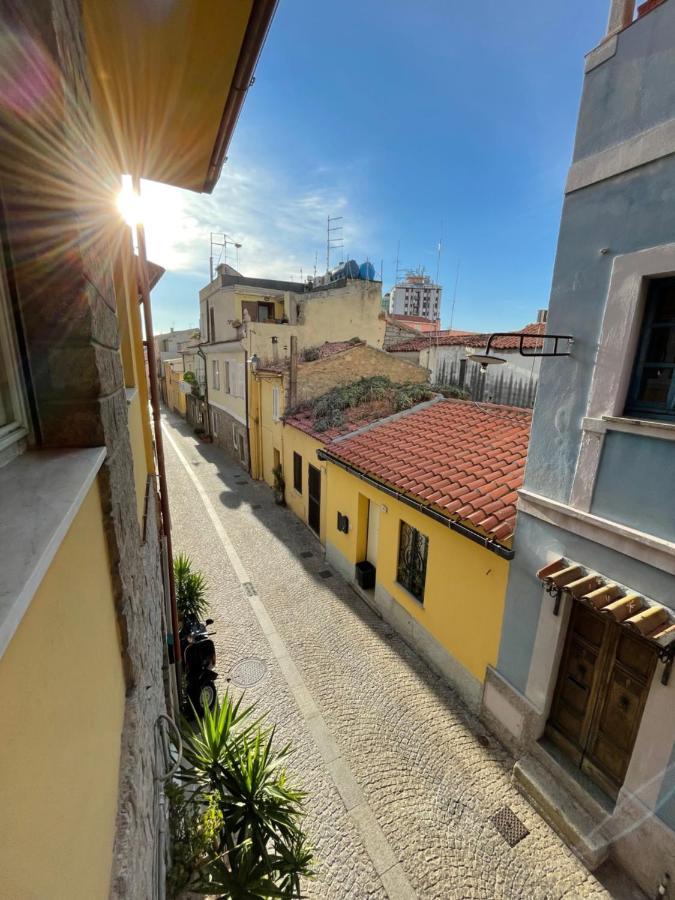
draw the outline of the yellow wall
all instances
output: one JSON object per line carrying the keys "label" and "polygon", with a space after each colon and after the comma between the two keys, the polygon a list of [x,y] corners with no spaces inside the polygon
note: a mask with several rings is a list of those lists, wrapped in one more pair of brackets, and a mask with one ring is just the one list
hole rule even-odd
{"label": "yellow wall", "polygon": [[25,900],[96,900],[108,897],[117,806],[120,747],[124,711],[125,687],[98,486],[93,484],[0,663],[0,835],[0,896]]}
{"label": "yellow wall", "polygon": [[[321,471],[320,541],[324,545],[326,541],[326,464],[318,459],[316,451],[323,448],[324,444],[302,431],[290,425],[284,425],[283,432],[283,464],[286,487],[285,494],[287,506],[300,518],[308,524],[308,465],[310,464]],[[296,451],[302,458],[303,462],[302,485],[302,494],[298,493],[293,486],[293,455]]]}
{"label": "yellow wall", "polygon": [[[479,681],[484,681],[486,666],[496,664],[500,637],[508,572],[508,562],[451,530],[447,527],[366,483],[335,465],[327,462],[327,500],[325,504],[326,542],[334,546],[351,565],[365,558],[368,499],[388,508],[380,513],[377,564],[377,582],[458,661]],[[395,580],[401,519],[429,537],[424,606],[420,604]],[[345,534],[337,531],[337,512],[349,516],[349,533]]]}
{"label": "yellow wall", "polygon": [[178,364],[179,371],[171,361],[164,361],[164,373],[167,397],[167,404],[170,409],[185,417],[186,413],[186,402],[185,395],[181,390],[180,384],[183,380],[182,361]]}
{"label": "yellow wall", "polygon": [[254,476],[267,482],[270,486],[274,486],[274,477],[272,473],[274,466],[274,449],[278,450],[283,467],[283,454],[284,428],[282,420],[274,421],[272,414],[273,409],[272,400],[274,386],[279,389],[279,414],[283,416],[284,406],[284,396],[283,379],[279,376],[263,376],[256,379],[255,384],[258,394],[258,407],[255,411],[251,410],[251,438],[253,446],[254,436],[258,436],[258,450],[257,463]]}

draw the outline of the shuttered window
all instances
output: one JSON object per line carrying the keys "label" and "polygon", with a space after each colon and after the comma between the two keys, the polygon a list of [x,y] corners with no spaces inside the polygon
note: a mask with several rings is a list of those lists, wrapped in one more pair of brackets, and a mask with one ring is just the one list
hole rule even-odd
{"label": "shuttered window", "polygon": [[417,599],[420,603],[424,603],[424,596],[428,550],[428,537],[423,534],[402,520],[400,526],[398,562],[397,569],[397,581]]}
{"label": "shuttered window", "polygon": [[302,458],[298,453],[294,452],[293,457],[293,474],[294,488],[297,492],[302,493]]}

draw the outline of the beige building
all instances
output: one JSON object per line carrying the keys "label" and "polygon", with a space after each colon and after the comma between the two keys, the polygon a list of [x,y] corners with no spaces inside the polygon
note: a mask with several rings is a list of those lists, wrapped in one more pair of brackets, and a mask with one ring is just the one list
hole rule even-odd
{"label": "beige building", "polygon": [[385,332],[385,316],[381,309],[381,283],[356,279],[342,279],[331,284],[315,288],[303,283],[244,277],[228,266],[219,266],[215,279],[200,292],[200,324],[207,341],[201,346],[206,358],[206,394],[208,406],[208,427],[214,441],[248,468],[250,464],[248,400],[249,387],[247,381],[250,365],[282,364],[290,358],[292,337],[297,343],[298,352],[321,345],[328,340],[345,342],[356,337],[373,348],[382,349]]}
{"label": "beige building", "polygon": [[[319,348],[313,348],[307,360],[301,351],[296,366],[286,361],[257,366],[252,373],[250,389],[250,444],[252,476],[274,486],[274,468],[281,466],[286,484],[285,499],[290,509],[316,532],[321,541],[325,541],[325,464],[319,463],[316,453],[335,433],[334,429],[324,432],[316,431],[306,415],[300,414],[289,421],[284,418],[334,388],[375,376],[385,376],[394,384],[426,384],[427,370],[359,341],[355,342],[327,342]],[[367,410],[369,419],[391,411],[383,407]]]}

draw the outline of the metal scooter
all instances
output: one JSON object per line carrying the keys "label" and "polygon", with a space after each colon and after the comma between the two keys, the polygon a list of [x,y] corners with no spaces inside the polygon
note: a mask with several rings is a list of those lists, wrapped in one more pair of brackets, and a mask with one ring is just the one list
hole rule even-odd
{"label": "metal scooter", "polygon": [[212,618],[202,622],[192,617],[183,623],[180,633],[180,639],[186,685],[185,710],[188,716],[194,715],[193,710],[200,715],[207,708],[213,708],[217,698],[215,684],[218,674],[214,669],[216,661],[215,643],[210,638],[216,632],[208,632],[207,627],[213,624]]}

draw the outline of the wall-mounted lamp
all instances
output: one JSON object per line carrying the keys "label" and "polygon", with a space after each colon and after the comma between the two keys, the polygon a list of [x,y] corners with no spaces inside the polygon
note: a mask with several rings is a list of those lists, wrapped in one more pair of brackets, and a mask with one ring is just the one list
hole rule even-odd
{"label": "wall-mounted lamp", "polygon": [[[492,342],[496,339],[504,337],[518,337],[518,350],[521,356],[528,357],[557,357],[570,356],[574,340],[573,336],[567,335],[545,334],[540,336],[518,332],[504,332],[490,334],[484,353],[469,353],[471,348],[467,348],[467,358],[479,364],[482,372],[486,372],[489,365],[501,364],[505,363],[507,359],[490,354]],[[537,347],[526,349],[523,342],[527,339],[532,340],[537,338],[541,340],[541,348]],[[554,341],[552,352],[545,350],[546,341]],[[559,349],[559,341],[566,341],[566,349]]]}
{"label": "wall-mounted lamp", "polygon": [[254,353],[250,358],[249,361],[250,366],[251,364],[252,371],[256,372],[259,361],[258,355]]}
{"label": "wall-mounted lamp", "polygon": [[349,530],[349,520],[347,516],[342,514],[339,511],[337,514],[337,530],[345,534],[347,534]]}

